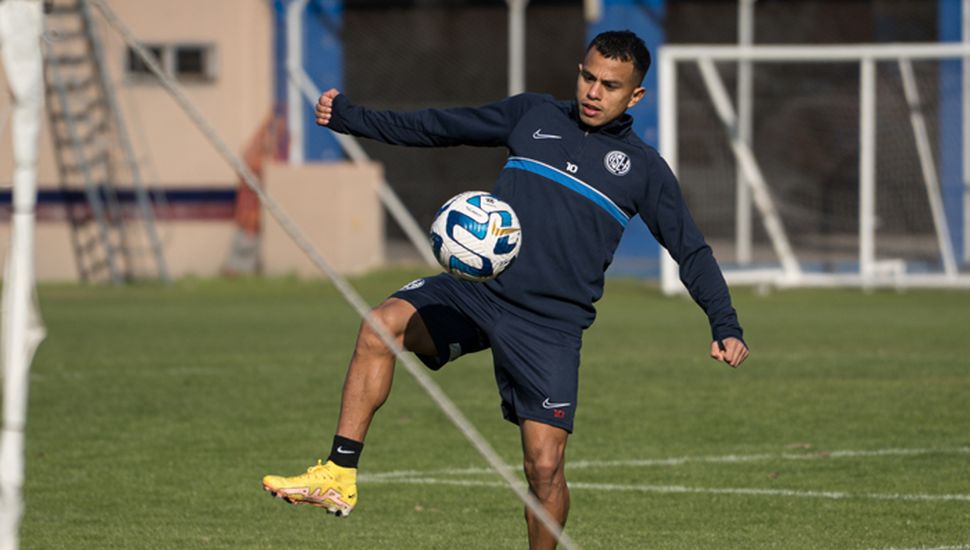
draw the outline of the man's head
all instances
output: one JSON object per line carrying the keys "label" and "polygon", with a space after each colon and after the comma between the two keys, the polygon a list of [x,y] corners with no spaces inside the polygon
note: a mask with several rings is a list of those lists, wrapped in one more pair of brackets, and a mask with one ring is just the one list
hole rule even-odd
{"label": "man's head", "polygon": [[641,86],[642,80],[649,68],[651,61],[650,55],[643,41],[630,31],[609,31],[597,35],[588,46],[584,61],[579,66],[579,75],[577,83],[577,98],[580,120],[587,125],[596,127],[605,125],[622,115],[628,108],[632,107],[644,97],[645,89]]}

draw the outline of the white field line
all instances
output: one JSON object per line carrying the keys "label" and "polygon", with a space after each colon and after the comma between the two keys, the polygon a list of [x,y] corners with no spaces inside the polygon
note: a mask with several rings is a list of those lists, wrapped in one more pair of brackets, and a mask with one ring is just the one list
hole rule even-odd
{"label": "white field line", "polygon": [[[791,453],[708,456],[687,456],[651,459],[636,459],[601,461],[567,461],[567,470],[625,467],[674,467],[691,463],[712,464],[721,463],[725,464],[793,460],[819,460],[867,457],[916,456],[930,454],[970,454],[970,446],[944,449],[919,448],[915,449],[893,448],[870,450],[844,450],[798,453]],[[405,470],[364,474],[360,476],[363,481],[373,481],[397,478],[410,478],[439,475],[479,475],[492,473],[492,469],[482,468],[464,468],[462,469],[445,469],[429,471]]]}
{"label": "white field line", "polygon": [[[840,500],[858,499],[908,501],[961,501],[970,502],[970,494],[895,494],[873,493],[853,493],[838,491],[805,491],[777,489],[728,488],[689,487],[685,486],[570,482],[569,489],[591,490],[613,492],[639,492],[665,494],[709,494],[755,496],[767,496]],[[507,488],[506,483],[495,481],[407,477],[368,479],[370,483],[394,483],[424,485],[441,485],[492,488]]]}
{"label": "white field line", "polygon": [[[232,365],[237,356],[220,356],[215,358],[224,362],[222,366],[183,366],[157,367],[153,364],[151,369],[129,369],[125,371],[125,376],[132,376],[146,378],[153,378],[199,376],[205,377],[214,376],[231,376],[240,372],[279,372],[284,369],[291,368],[299,368],[310,365],[311,360],[297,366],[267,363],[250,365]],[[56,369],[42,372],[32,370],[30,374],[31,382],[42,382],[81,379],[88,379],[98,377],[119,377],[119,371],[112,368],[85,368],[77,370],[70,370],[58,366]],[[139,367],[148,365],[148,363],[140,364],[129,361],[120,362],[113,362],[109,361],[99,361],[107,365],[124,365],[130,367]]]}

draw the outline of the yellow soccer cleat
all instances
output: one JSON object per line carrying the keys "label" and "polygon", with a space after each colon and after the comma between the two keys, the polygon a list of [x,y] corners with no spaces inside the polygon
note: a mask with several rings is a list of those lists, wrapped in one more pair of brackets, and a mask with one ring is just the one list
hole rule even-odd
{"label": "yellow soccer cleat", "polygon": [[291,477],[268,475],[263,478],[263,488],[275,496],[293,504],[309,504],[323,508],[339,517],[347,517],[357,502],[356,475],[356,468],[345,468],[328,461],[324,464],[319,459],[317,464],[307,469],[306,473]]}

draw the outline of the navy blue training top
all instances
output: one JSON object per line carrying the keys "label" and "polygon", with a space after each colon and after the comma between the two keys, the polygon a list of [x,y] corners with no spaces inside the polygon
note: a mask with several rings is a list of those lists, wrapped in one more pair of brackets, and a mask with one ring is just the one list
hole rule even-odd
{"label": "navy blue training top", "polygon": [[709,318],[713,340],[743,336],[725,281],[710,249],[686,208],[676,179],[661,156],[632,132],[632,116],[625,114],[603,127],[588,127],[580,121],[575,101],[557,101],[550,96],[526,93],[477,108],[430,109],[406,113],[371,110],[351,104],[343,93],[335,97],[330,129],[395,145],[438,147],[463,145],[508,147],[509,156],[492,192],[513,207],[522,226],[523,244],[518,258],[503,275],[483,284],[506,309],[544,324],[570,329],[590,327],[596,315],[593,304],[603,295],[604,277],[628,221],[638,213],[657,240],[680,265],[680,279]]}

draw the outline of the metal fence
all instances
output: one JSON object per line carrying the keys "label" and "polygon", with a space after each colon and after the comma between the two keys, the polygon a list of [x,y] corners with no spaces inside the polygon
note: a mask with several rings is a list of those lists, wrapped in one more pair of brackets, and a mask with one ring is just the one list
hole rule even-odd
{"label": "metal fence", "polygon": [[[504,98],[507,88],[507,7],[504,1],[390,0],[346,0],[342,33],[345,58],[345,90],[355,102],[374,108],[400,110],[482,104]],[[777,181],[784,218],[818,233],[840,230],[840,224],[849,224],[858,209],[858,127],[858,71],[852,66],[789,67],[779,64],[756,67],[754,143],[758,156],[784,163],[766,166],[767,176]],[[918,0],[759,0],[756,4],[755,43],[808,44],[905,41],[932,42],[938,40],[937,2]],[[679,90],[681,140],[679,164],[684,191],[703,230],[715,239],[733,233],[733,208],[736,185],[734,161],[698,75],[685,70]],[[449,196],[468,189],[490,189],[507,152],[500,149],[405,149],[364,141],[368,154],[385,165],[387,178],[421,225],[427,227],[438,206]],[[576,65],[581,59],[587,39],[581,1],[531,0],[527,13],[527,90],[569,99],[574,94]],[[926,201],[919,188],[905,183],[920,178],[911,139],[891,124],[880,126],[880,180],[885,190],[879,195],[881,219],[898,233],[920,234],[932,231],[930,216],[913,216]],[[738,3],[733,0],[669,0],[662,12],[644,2],[641,8],[663,21],[667,43],[736,43]],[[888,68],[880,70],[880,117],[891,120],[906,112],[898,77]],[[935,102],[939,94],[936,66],[917,66],[923,97]],[[729,89],[734,90],[737,68],[723,64],[719,67]],[[401,238],[400,230],[389,222],[388,237]],[[928,105],[927,120],[935,120],[935,105]],[[764,234],[756,227],[756,238],[764,241]]]}
{"label": "metal fence", "polygon": [[[507,95],[508,24],[506,2],[388,1],[346,0],[344,16],[345,91],[354,102],[376,109],[413,110],[422,108],[478,105],[500,100]],[[444,149],[418,149],[393,147],[366,140],[360,142],[371,157],[384,163],[387,178],[422,227],[429,227],[435,211],[447,198],[464,190],[490,190],[507,153],[504,149],[460,147]],[[581,2],[534,2],[529,4],[527,24],[527,90],[533,92],[548,93],[563,99],[573,96],[577,64],[581,59],[586,41]],[[402,238],[399,228],[389,222],[388,234],[391,239]]]}

